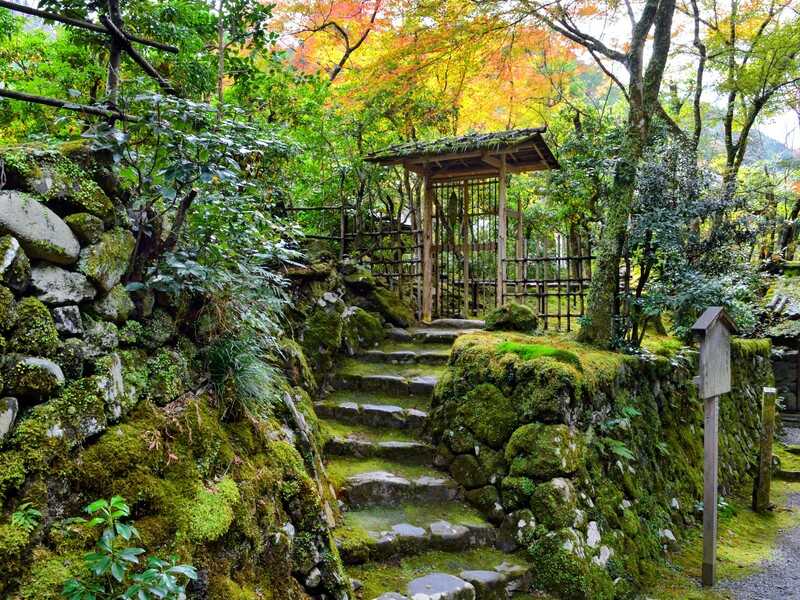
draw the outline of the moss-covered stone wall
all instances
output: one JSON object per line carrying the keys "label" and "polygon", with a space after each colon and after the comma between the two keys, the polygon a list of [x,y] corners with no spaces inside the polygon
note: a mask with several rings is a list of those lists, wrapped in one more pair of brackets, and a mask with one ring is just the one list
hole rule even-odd
{"label": "moss-covered stone wall", "polygon": [[[96,541],[68,523],[92,500],[123,495],[149,554],[166,558],[172,555],[199,568],[199,580],[191,584],[191,597],[216,599],[299,598],[315,595],[344,599],[350,590],[330,534],[337,509],[320,461],[319,432],[308,392],[316,385],[300,343],[286,338],[287,385],[282,405],[275,406],[270,417],[257,420],[225,413],[202,363],[203,325],[196,307],[153,292],[129,292],[124,284],[135,241],[122,200],[126,197],[111,173],[84,148],[71,145],[66,148],[0,148],[7,175],[6,187],[0,191],[0,565],[0,597],[29,600],[59,598],[64,581],[84,570],[83,557]],[[315,306],[321,314],[335,314],[339,337],[312,328],[327,321],[313,312],[295,336],[317,362],[323,345],[332,359],[345,339],[354,345],[383,332],[379,320],[363,311],[349,310],[341,301]],[[16,525],[11,516],[26,502],[42,515],[33,528]]]}
{"label": "moss-covered stone wall", "polygon": [[[629,598],[663,552],[687,527],[699,523],[702,505],[703,408],[691,379],[696,373],[696,352],[662,339],[653,352],[635,356],[596,350],[560,336],[534,337],[520,334],[487,332],[460,337],[453,348],[446,376],[437,385],[433,404],[431,433],[438,446],[437,459],[465,489],[465,496],[501,528],[501,544],[508,549],[526,547],[533,562],[537,587],[565,598]],[[754,460],[759,427],[761,387],[773,383],[768,340],[735,340],[732,346],[734,390],[721,399],[720,486],[723,497],[746,480]]]}

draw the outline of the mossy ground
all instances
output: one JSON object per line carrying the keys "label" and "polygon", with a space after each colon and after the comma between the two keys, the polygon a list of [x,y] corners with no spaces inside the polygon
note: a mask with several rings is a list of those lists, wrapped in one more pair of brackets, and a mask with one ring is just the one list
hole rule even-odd
{"label": "mossy ground", "polygon": [[[774,551],[777,539],[782,531],[800,526],[800,510],[787,508],[788,495],[800,493],[800,484],[773,480],[771,498],[777,509],[764,515],[753,512],[750,507],[749,489],[744,489],[735,497],[726,499],[732,510],[720,516],[717,573],[719,582],[740,579],[758,571],[760,564],[771,557]],[[698,528],[686,535],[682,548],[657,569],[646,583],[645,596],[659,600],[717,600],[731,598],[729,592],[718,588],[707,590],[701,588],[699,582],[702,560],[702,530]]]}
{"label": "mossy ground", "polygon": [[407,584],[414,579],[435,572],[442,572],[456,575],[463,570],[492,570],[503,562],[521,565],[526,565],[525,554],[507,554],[495,549],[481,548],[454,553],[440,552],[429,552],[392,562],[382,563],[370,563],[348,569],[348,575],[361,581],[364,587],[357,593],[364,599],[375,598],[384,592],[393,591],[405,595]]}

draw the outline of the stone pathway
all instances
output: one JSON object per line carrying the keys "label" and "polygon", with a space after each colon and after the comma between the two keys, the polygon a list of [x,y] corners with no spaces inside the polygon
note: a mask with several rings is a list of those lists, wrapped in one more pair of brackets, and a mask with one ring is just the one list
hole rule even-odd
{"label": "stone pathway", "polygon": [[443,600],[503,600],[526,584],[528,569],[523,560],[495,549],[496,530],[479,512],[462,501],[458,484],[446,473],[437,470],[433,464],[435,452],[423,434],[433,388],[445,367],[452,342],[461,334],[483,326],[482,321],[436,320],[429,328],[393,329],[385,345],[344,361],[335,378],[335,391],[316,404],[317,414],[334,434],[326,444],[327,470],[345,510],[343,524],[334,531],[340,553],[352,576],[361,579],[363,590],[355,593],[367,600],[377,597],[389,600],[437,598]]}
{"label": "stone pathway", "polygon": [[[730,592],[733,599],[738,600],[800,600],[800,527],[789,530],[782,534],[779,539],[775,554],[770,560],[764,563],[762,570],[743,579],[731,582],[723,582],[720,587]],[[787,506],[796,509],[800,508],[800,492],[790,495]]]}

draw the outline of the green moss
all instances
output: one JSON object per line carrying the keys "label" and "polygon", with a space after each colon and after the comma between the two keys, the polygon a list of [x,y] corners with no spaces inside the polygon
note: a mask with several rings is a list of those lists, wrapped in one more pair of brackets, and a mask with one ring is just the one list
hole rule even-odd
{"label": "green moss", "polygon": [[555,530],[571,527],[575,519],[575,511],[577,507],[575,491],[571,482],[562,478],[557,478],[537,485],[531,497],[530,504],[531,509],[538,522],[550,530]]}
{"label": "green moss", "polygon": [[503,342],[497,346],[497,351],[500,353],[510,352],[518,355],[525,360],[528,360],[543,357],[548,357],[571,365],[580,370],[582,369],[579,358],[575,353],[565,350],[554,348],[553,347],[539,344],[524,344],[513,342]]}
{"label": "green moss", "polygon": [[329,307],[316,307],[306,321],[303,332],[302,345],[303,350],[317,378],[318,383],[324,380],[325,376],[330,374],[337,353],[342,343],[342,334],[343,322],[341,314],[335,306]]}
{"label": "green moss", "polygon": [[144,333],[144,329],[141,323],[135,320],[127,320],[119,330],[119,340],[121,344],[128,346],[134,346],[140,343]]}
{"label": "green moss", "polygon": [[75,213],[65,217],[64,220],[82,244],[93,244],[99,242],[104,229],[103,222],[100,218],[88,213]]}
{"label": "green moss", "polygon": [[233,520],[234,514],[233,509],[240,500],[239,490],[235,482],[227,476],[210,488],[202,487],[198,489],[193,502],[184,509],[185,524],[181,530],[189,539],[196,542],[216,540],[227,532]]}
{"label": "green moss", "polygon": [[241,586],[237,583],[228,577],[216,577],[210,581],[209,600],[262,600],[264,597],[260,590],[258,593],[248,586]]}
{"label": "green moss", "polygon": [[302,348],[298,343],[291,339],[287,338],[282,338],[279,343],[280,347],[280,353],[283,359],[283,370],[292,385],[301,387],[312,394],[317,388],[317,384]]}
{"label": "green moss", "polygon": [[513,433],[505,451],[506,460],[510,463],[510,475],[526,476],[536,479],[545,479],[564,474],[568,475],[573,473],[585,462],[585,447],[582,435],[563,425],[551,425],[535,423],[522,426]]}
{"label": "green moss", "polygon": [[116,228],[102,234],[99,242],[82,249],[78,265],[78,270],[94,281],[98,283],[103,290],[109,291],[117,284],[128,268],[129,260],[135,246],[135,240],[130,231],[122,228]]}
{"label": "green moss", "polygon": [[399,327],[408,327],[415,321],[413,312],[394,292],[382,287],[377,287],[370,293],[369,298],[374,309],[388,322]]}
{"label": "green moss", "polygon": [[177,328],[174,320],[167,312],[160,308],[157,308],[149,319],[146,320],[141,339],[142,343],[148,348],[153,349],[159,348],[171,340],[177,333]]}
{"label": "green moss", "polygon": [[528,506],[537,484],[527,477],[508,476],[502,479],[501,487],[503,505],[507,512]]}
{"label": "green moss", "polygon": [[472,431],[478,439],[497,449],[501,449],[518,425],[515,407],[510,399],[504,396],[496,386],[487,383],[478,386],[466,394],[462,403],[457,410],[458,423],[462,423]]}
{"label": "green moss", "polygon": [[534,311],[527,306],[515,303],[508,303],[495,309],[488,314],[485,319],[485,328],[489,331],[517,331],[525,333],[531,333],[536,330],[538,323],[538,319]]}
{"label": "green moss", "polygon": [[147,361],[147,370],[149,374],[148,389],[148,397],[158,404],[163,406],[176,398],[188,389],[190,377],[187,362],[182,354],[168,349],[162,349]]}
{"label": "green moss", "polygon": [[567,532],[553,532],[542,537],[530,547],[530,555],[536,567],[532,571],[535,587],[553,593],[566,600],[598,600],[613,599],[615,595],[614,586],[607,572],[588,561],[579,557],[565,549],[564,544],[571,538]]}
{"label": "green moss", "polygon": [[10,378],[13,382],[15,393],[38,398],[44,398],[55,392],[64,382],[63,377],[59,378],[58,372],[53,370],[37,359],[30,359],[17,362],[11,371]]}
{"label": "green moss", "polygon": [[352,354],[359,348],[372,348],[384,338],[385,333],[379,318],[358,307],[350,307],[345,311],[342,332],[342,340],[346,349]]}
{"label": "green moss", "polygon": [[59,341],[58,335],[53,318],[44,304],[35,298],[31,297],[26,297],[19,302],[16,307],[17,323],[9,339],[9,349],[15,352],[44,357],[51,357],[55,355],[58,349]]}
{"label": "green moss", "polygon": [[484,486],[489,482],[489,476],[483,470],[475,457],[468,454],[463,454],[455,457],[449,468],[454,479],[461,485],[467,489],[472,489]]}
{"label": "green moss", "polygon": [[23,600],[57,600],[63,598],[62,593],[64,583],[68,580],[79,575],[82,570],[83,562],[81,553],[71,553],[63,555],[55,555],[47,551],[39,550],[34,553],[31,571],[20,584],[18,597]]}
{"label": "green moss", "polygon": [[3,286],[0,286],[0,332],[10,331],[16,322],[16,304],[13,293],[7,288]]}
{"label": "green moss", "polygon": [[5,450],[0,453],[0,507],[2,507],[4,499],[9,491],[19,488],[24,483],[26,474],[25,462],[23,453],[17,450]]}
{"label": "green moss", "polygon": [[5,565],[17,563],[21,557],[30,540],[30,534],[23,529],[12,524],[0,524],[0,562]]}

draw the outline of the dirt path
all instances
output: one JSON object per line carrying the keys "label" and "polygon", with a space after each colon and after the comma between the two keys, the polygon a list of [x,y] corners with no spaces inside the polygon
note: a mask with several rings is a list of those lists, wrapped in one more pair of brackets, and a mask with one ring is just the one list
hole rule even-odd
{"label": "dirt path", "polygon": [[[735,600],[800,600],[800,526],[784,532],[779,536],[774,556],[763,564],[759,572],[740,580],[722,583],[720,587],[729,591]],[[781,437],[783,442],[797,444],[800,440],[800,429],[786,428]],[[787,508],[800,509],[800,492],[791,494],[788,498]]]}

